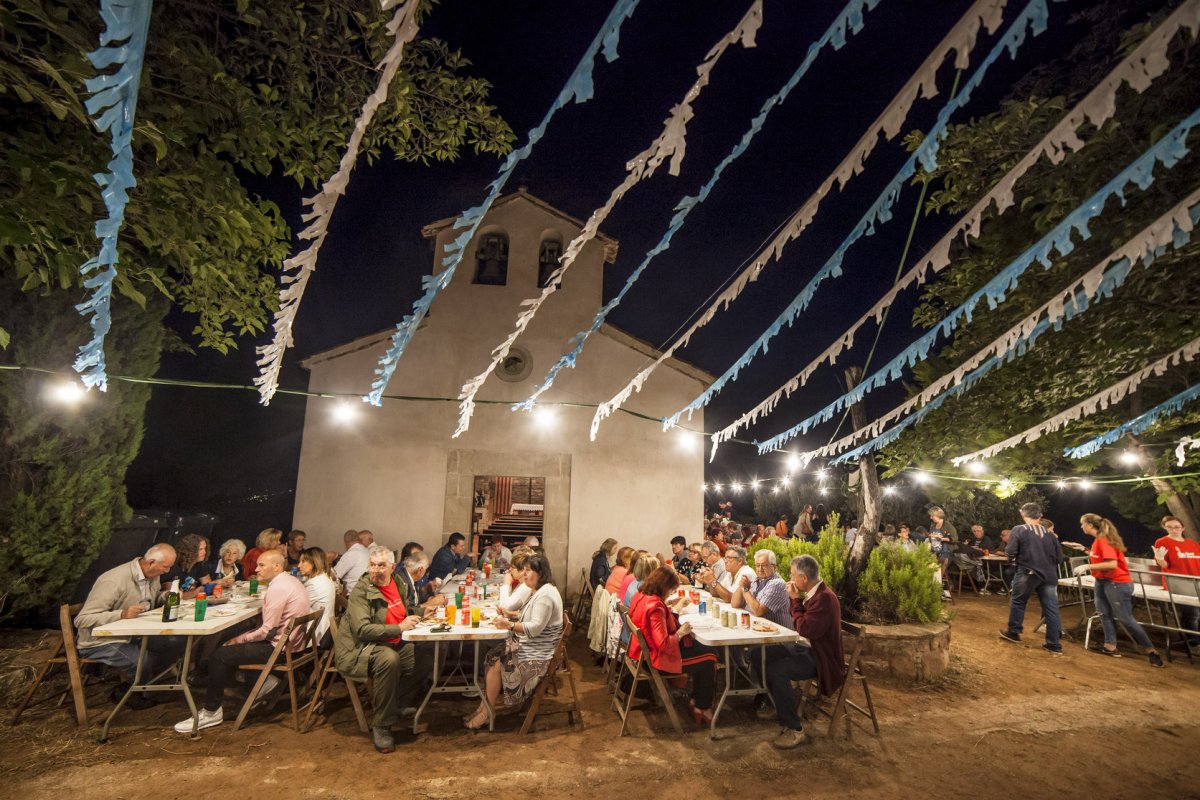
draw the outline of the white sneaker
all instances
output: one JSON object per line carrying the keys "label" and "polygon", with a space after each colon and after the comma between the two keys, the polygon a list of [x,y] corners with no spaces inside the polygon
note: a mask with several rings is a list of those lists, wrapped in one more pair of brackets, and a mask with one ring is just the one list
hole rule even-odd
{"label": "white sneaker", "polygon": [[[223,709],[219,708],[215,711],[211,712],[201,708],[199,712],[196,730],[200,730],[216,726],[223,723]],[[193,718],[190,716],[173,726],[176,733],[189,734],[193,732]]]}
{"label": "white sneaker", "polygon": [[277,690],[281,684],[281,680],[273,674],[268,675],[261,688],[258,697],[263,698],[269,696]]}
{"label": "white sneaker", "polygon": [[982,596],[989,596],[993,593],[986,588],[982,588],[978,593]]}

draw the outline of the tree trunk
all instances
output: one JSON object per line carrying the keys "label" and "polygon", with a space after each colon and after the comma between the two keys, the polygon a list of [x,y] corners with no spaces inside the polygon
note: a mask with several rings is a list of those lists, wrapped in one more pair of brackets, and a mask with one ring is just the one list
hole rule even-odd
{"label": "tree trunk", "polygon": [[[859,482],[858,502],[859,524],[858,532],[847,558],[847,570],[845,591],[847,604],[853,604],[857,596],[857,577],[865,568],[871,552],[878,544],[878,534],[881,515],[881,502],[882,492],[875,461],[869,453],[858,460]],[[865,427],[867,423],[864,404],[860,401],[851,407],[851,420],[855,431]],[[860,381],[861,371],[860,367],[853,366],[846,369],[845,378],[848,389],[853,388]]]}
{"label": "tree trunk", "polygon": [[1145,450],[1142,441],[1135,435],[1127,434],[1127,438],[1146,466],[1145,471],[1151,478],[1151,484],[1160,497],[1163,497],[1171,514],[1182,520],[1185,528],[1185,536],[1200,542],[1200,519],[1188,499],[1180,495],[1169,481],[1159,477],[1158,466],[1153,454]]}

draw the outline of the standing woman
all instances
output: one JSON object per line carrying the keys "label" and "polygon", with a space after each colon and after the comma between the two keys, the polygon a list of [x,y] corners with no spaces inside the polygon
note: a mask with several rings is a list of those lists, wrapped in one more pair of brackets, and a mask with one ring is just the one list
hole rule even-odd
{"label": "standing woman", "polygon": [[810,536],[810,541],[815,542],[818,540],[821,531],[828,522],[828,516],[824,504],[818,503],[815,507],[812,513],[811,522],[812,532]]}
{"label": "standing woman", "polygon": [[[487,701],[495,708],[499,705],[511,707],[523,702],[532,692],[548,670],[563,632],[564,613],[561,595],[553,584],[548,558],[540,553],[528,557],[522,579],[532,593],[515,622],[499,615],[494,622],[497,628],[513,631],[509,638],[489,651],[485,660],[485,689]],[[489,722],[487,706],[481,701],[479,708],[465,723],[467,728],[477,730]]]}
{"label": "standing woman", "polygon": [[617,540],[608,537],[593,555],[589,579],[592,588],[597,589],[605,585],[611,573],[612,567],[612,560],[614,559],[618,544]]}
{"label": "standing woman", "polygon": [[[711,708],[714,694],[714,680],[717,657],[715,649],[694,642],[690,623],[680,624],[675,613],[667,607],[666,600],[679,585],[678,576],[671,570],[659,567],[648,576],[634,596],[630,611],[630,620],[641,632],[650,651],[647,655],[654,667],[664,672],[673,674],[686,673],[693,677],[693,694],[690,704],[692,716],[697,725],[710,724],[713,717]],[[636,661],[641,656],[639,638],[631,637],[629,645],[629,657]]]}
{"label": "standing woman", "polygon": [[[1164,663],[1142,626],[1132,616],[1132,603],[1133,585],[1125,557],[1125,544],[1112,522],[1095,514],[1084,514],[1080,520],[1082,532],[1094,538],[1090,553],[1089,563],[1080,565],[1072,571],[1078,576],[1090,572],[1095,579],[1095,603],[1101,618],[1105,641],[1100,653],[1118,658],[1116,620],[1121,623],[1148,655],[1151,666],[1161,668]],[[1078,543],[1065,543],[1075,549],[1084,550]]]}
{"label": "standing woman", "polygon": [[804,506],[803,512],[799,516],[797,522],[796,531],[798,537],[807,540],[811,539],[814,532],[813,527],[813,506],[810,504]]}

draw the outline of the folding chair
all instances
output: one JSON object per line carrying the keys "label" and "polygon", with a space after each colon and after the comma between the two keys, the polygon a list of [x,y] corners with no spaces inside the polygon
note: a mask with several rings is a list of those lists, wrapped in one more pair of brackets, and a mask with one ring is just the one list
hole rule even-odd
{"label": "folding chair", "polygon": [[[566,644],[573,628],[569,614],[564,613],[562,634],[547,672],[539,682],[533,693],[520,733],[525,734],[532,730],[533,724],[539,713],[566,713],[569,724],[574,725],[577,716],[582,727],[582,716],[569,659],[566,653]],[[541,708],[544,697],[552,687],[552,694],[558,695],[557,680],[560,673],[566,675],[571,697],[570,702],[562,702],[549,709]]]}
{"label": "folding chair", "polygon": [[[314,672],[316,683],[300,731],[305,734],[312,729],[312,720],[317,708],[326,701],[326,693],[340,675],[343,678],[360,730],[364,734],[368,732],[368,727],[361,701],[354,681],[340,674],[334,662],[335,647],[331,646],[328,652],[318,663],[318,668]],[[330,617],[330,631],[335,644],[337,636],[337,617]]]}
{"label": "folding chair", "polygon": [[[297,669],[308,664],[316,665],[318,651],[314,639],[316,627],[324,612],[319,610],[290,620],[267,661],[261,664],[240,664],[239,669],[251,670],[258,669],[260,674],[244,703],[233,728],[239,730],[268,676],[273,672],[281,672],[287,674],[294,730],[300,732],[299,709],[296,690],[295,675]],[[298,647],[295,651],[285,647],[298,627],[303,629]],[[284,663],[278,664],[282,652]]]}
{"label": "folding chair", "polygon": [[[604,668],[606,687],[607,691],[611,694],[616,691],[618,682],[621,675],[624,661],[628,648],[629,637],[618,637],[616,653],[610,658],[607,653]],[[628,609],[620,604],[616,605],[623,621],[628,613]]]}
{"label": "folding chair", "polygon": [[[61,639],[43,664],[13,716],[11,724],[16,724],[27,708],[56,699],[56,707],[61,706],[68,693],[72,695],[77,725],[82,728],[88,726],[88,713],[84,688],[87,684],[87,679],[82,673],[82,665],[102,663],[95,660],[80,656],[77,645],[73,620],[83,606],[82,602],[71,605],[60,605],[59,616]],[[68,676],[68,687],[34,702],[33,697],[40,686],[50,678],[58,665],[65,665]]]}
{"label": "folding chair", "polygon": [[594,589],[591,585],[587,570],[581,568],[581,589],[576,601],[572,616],[576,620],[580,621],[581,629],[587,632],[587,623],[590,617],[591,608],[593,601]]}
{"label": "folding chair", "polygon": [[[619,736],[624,736],[628,717],[639,682],[650,682],[655,696],[665,708],[676,732],[682,735],[684,731],[671,698],[670,693],[663,680],[663,674],[653,666],[650,660],[650,651],[642,632],[633,623],[625,606],[620,606],[622,620],[632,639],[636,635],[640,649],[640,656],[636,662],[625,652],[618,668],[617,683],[612,702],[613,707],[623,719]],[[620,680],[625,669],[632,675],[632,682],[625,696],[621,696]],[[673,678],[683,676],[666,673]]]}
{"label": "folding chair", "polygon": [[[832,710],[827,710],[820,705],[819,700],[820,695],[817,680],[807,680],[800,705],[808,704],[810,708],[830,719],[830,724],[827,735],[830,739],[834,738],[835,728],[840,720],[845,720],[847,733],[851,731],[851,724],[856,721],[850,716],[850,710],[870,720],[876,736],[881,736],[881,733],[866,677],[859,668],[859,661],[865,635],[862,628],[843,621],[842,626],[843,636],[854,640],[850,658],[845,662],[846,670],[846,677],[835,698]],[[865,699],[866,709],[849,699],[850,688],[855,682],[861,685]]]}

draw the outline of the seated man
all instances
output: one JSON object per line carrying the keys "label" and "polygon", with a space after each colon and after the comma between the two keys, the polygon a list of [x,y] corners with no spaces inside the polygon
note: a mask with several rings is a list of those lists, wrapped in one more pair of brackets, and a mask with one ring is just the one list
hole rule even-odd
{"label": "seated man", "polygon": [[395,744],[391,727],[399,721],[400,714],[417,685],[413,644],[402,641],[402,632],[414,629],[421,619],[421,609],[410,601],[407,582],[394,579],[394,552],[387,548],[375,545],[369,552],[368,571],[351,592],[335,643],[335,663],[340,673],[348,678],[360,680],[371,679],[372,705],[372,739],[378,753],[394,752]]}
{"label": "seated man", "polygon": [[512,557],[512,552],[504,546],[503,540],[499,535],[493,538],[490,546],[481,554],[480,561],[480,569],[485,564],[490,564],[493,570],[500,571],[507,569]]}
{"label": "seated man", "polygon": [[991,539],[985,533],[982,525],[976,524],[971,527],[971,537],[967,543],[971,550],[972,556],[977,557],[984,555],[984,551],[989,551],[996,548]]}
{"label": "seated man", "polygon": [[407,605],[411,606],[415,599],[425,611],[446,606],[448,598],[442,594],[435,593],[429,598],[422,601],[417,587],[421,585],[428,571],[428,557],[419,549],[411,552],[402,564],[396,565],[395,575],[407,588]]}
{"label": "seated man", "polygon": [[697,586],[705,588],[712,592],[712,586],[717,583],[726,571],[721,551],[713,541],[709,540],[701,543],[700,548],[701,559],[694,573],[693,582]]}
{"label": "seated man", "polygon": [[[132,681],[140,650],[140,637],[92,637],[92,629],[122,619],[131,619],[149,609],[161,606],[166,591],[159,579],[173,568],[177,553],[171,545],[163,543],[150,547],[142,557],[119,565],[103,573],[94,584],[74,621],[78,634],[77,645],[81,655],[111,666],[120,671],[125,684],[116,688],[113,693],[114,702],[124,695]],[[183,648],[177,637],[154,636],[149,639],[142,677],[143,681],[151,679],[182,654]],[[141,697],[131,697],[129,703],[136,708],[153,704],[153,699],[147,695]]]}
{"label": "seated man", "polygon": [[370,531],[361,532],[351,529],[344,533],[344,545],[346,549],[334,566],[334,575],[341,581],[344,592],[348,595],[366,570],[367,556],[367,545],[364,540],[370,536]]}
{"label": "seated man", "polygon": [[790,626],[789,600],[784,582],[777,572],[777,558],[773,551],[765,549],[755,553],[755,570],[756,576],[753,580],[739,571],[738,576],[733,588],[731,604],[734,608],[747,608],[756,616],[763,617],[786,627]]}
{"label": "seated man", "polygon": [[[258,627],[233,638],[217,649],[208,662],[208,679],[203,706],[199,713],[197,730],[222,725],[224,690],[240,664],[266,663],[291,620],[309,614],[311,610],[307,591],[301,581],[286,571],[286,558],[279,550],[268,550],[258,557],[255,573],[261,585],[270,587],[263,593],[262,622]],[[267,698],[280,686],[280,680],[272,674],[266,679],[259,693],[259,698]],[[292,640],[284,646],[294,650],[302,644],[303,628],[298,626],[292,633]],[[176,732],[191,734],[194,720],[190,716],[174,725]]]}
{"label": "seated man", "polygon": [[744,549],[735,545],[728,545],[723,558],[725,570],[715,582],[711,582],[707,587],[714,597],[727,602],[732,600],[734,587],[743,580],[752,581],[756,578],[755,571],[746,564],[746,554]]}
{"label": "seated man", "polygon": [[[797,707],[797,699],[791,682],[817,678],[821,694],[828,696],[833,695],[845,681],[845,665],[842,642],[840,603],[836,595],[819,577],[819,564],[813,556],[803,555],[792,560],[790,567],[790,581],[784,586],[790,599],[789,608],[795,630],[810,644],[769,645],[766,655],[766,683],[774,708],[762,703],[757,710],[760,717],[776,716],[783,727],[771,744],[778,749],[791,749],[807,741]],[[753,668],[758,669],[758,660],[753,660]]]}
{"label": "seated man", "polygon": [[432,579],[444,580],[448,575],[456,575],[466,572],[470,564],[470,558],[467,554],[467,541],[462,533],[454,532],[449,536],[447,544],[437,550],[431,560],[429,571]]}

